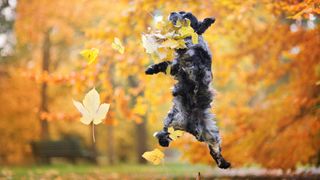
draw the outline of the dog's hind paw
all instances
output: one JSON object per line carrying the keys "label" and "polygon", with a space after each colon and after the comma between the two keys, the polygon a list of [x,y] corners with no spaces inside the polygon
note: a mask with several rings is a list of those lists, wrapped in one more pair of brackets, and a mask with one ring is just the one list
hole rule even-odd
{"label": "dog's hind paw", "polygon": [[223,169],[227,169],[231,167],[231,163],[230,163],[227,161],[223,159],[222,159],[218,165],[219,168]]}

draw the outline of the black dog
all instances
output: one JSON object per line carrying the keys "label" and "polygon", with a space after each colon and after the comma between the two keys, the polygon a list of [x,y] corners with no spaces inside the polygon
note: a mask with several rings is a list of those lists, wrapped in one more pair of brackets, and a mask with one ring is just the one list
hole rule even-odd
{"label": "black dog", "polygon": [[218,129],[214,120],[214,115],[210,112],[213,95],[210,84],[212,80],[211,63],[211,54],[206,43],[201,35],[206,31],[215,20],[214,18],[207,18],[200,22],[197,19],[193,14],[184,12],[174,12],[170,14],[169,19],[174,25],[178,20],[189,19],[191,23],[191,26],[199,36],[199,44],[193,44],[190,36],[185,39],[187,49],[176,49],[176,57],[172,62],[168,61],[157,64],[154,64],[148,67],[145,73],[148,74],[155,74],[161,72],[165,73],[168,66],[171,66],[170,74],[178,81],[174,86],[172,93],[174,97],[174,104],[164,121],[164,129],[156,134],[156,136],[159,140],[159,145],[167,147],[171,140],[168,131],[168,127],[172,126],[176,130],[182,130],[193,134],[199,141],[203,141],[207,143],[209,147],[211,155],[219,167],[224,169],[230,167],[230,163],[228,162],[222,157],[220,145],[221,141]]}

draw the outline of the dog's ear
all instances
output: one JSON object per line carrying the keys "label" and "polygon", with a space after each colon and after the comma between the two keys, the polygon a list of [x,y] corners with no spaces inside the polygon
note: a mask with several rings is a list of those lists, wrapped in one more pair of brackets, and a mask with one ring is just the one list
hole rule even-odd
{"label": "dog's ear", "polygon": [[202,22],[199,22],[198,28],[196,32],[196,33],[200,35],[204,33],[211,25],[212,24],[215,22],[215,18],[213,17],[209,18],[205,18]]}
{"label": "dog's ear", "polygon": [[184,13],[186,14],[182,17],[188,19],[189,19],[191,24],[191,26],[194,30],[198,29],[199,25],[198,19],[191,13],[189,11],[188,13]]}

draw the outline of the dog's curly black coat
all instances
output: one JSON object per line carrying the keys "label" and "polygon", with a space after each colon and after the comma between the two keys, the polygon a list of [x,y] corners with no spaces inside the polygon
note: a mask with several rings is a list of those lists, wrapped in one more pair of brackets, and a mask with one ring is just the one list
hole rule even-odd
{"label": "dog's curly black coat", "polygon": [[199,36],[199,44],[193,44],[190,36],[185,39],[187,48],[176,50],[176,58],[172,61],[167,61],[156,64],[150,65],[145,72],[147,74],[156,74],[160,72],[165,73],[168,66],[171,66],[170,74],[178,81],[174,86],[172,93],[174,97],[174,104],[164,121],[164,129],[156,134],[156,136],[159,140],[159,145],[167,147],[171,140],[169,136],[168,127],[172,127],[176,130],[182,130],[193,134],[199,141],[203,141],[207,143],[209,147],[211,155],[221,169],[230,167],[230,163],[225,160],[221,154],[221,150],[220,145],[221,141],[218,129],[214,120],[214,116],[210,111],[213,98],[213,93],[211,87],[212,76],[211,67],[211,61],[212,57],[209,48],[201,35],[206,31],[215,20],[214,18],[207,18],[200,22],[192,13],[180,12],[174,12],[169,15],[169,19],[174,25],[178,20],[189,19],[191,23],[191,26]]}

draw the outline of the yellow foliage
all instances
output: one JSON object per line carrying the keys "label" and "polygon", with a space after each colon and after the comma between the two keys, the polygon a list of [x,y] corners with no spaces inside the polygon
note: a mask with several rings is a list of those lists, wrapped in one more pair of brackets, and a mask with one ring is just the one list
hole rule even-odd
{"label": "yellow foliage", "polygon": [[141,96],[137,98],[137,101],[133,109],[132,110],[133,113],[137,114],[142,116],[146,114],[148,107],[146,103],[145,103],[143,98]]}
{"label": "yellow foliage", "polygon": [[0,100],[2,104],[0,110],[0,125],[1,133],[0,144],[2,148],[0,148],[1,163],[5,164],[20,164],[31,159],[27,157],[32,157],[30,143],[32,140],[37,139],[40,133],[39,120],[36,115],[37,107],[39,100],[37,96],[37,89],[35,83],[23,77],[19,76],[22,72],[16,69],[11,68],[6,65],[0,65],[0,91],[5,93],[0,93]]}

